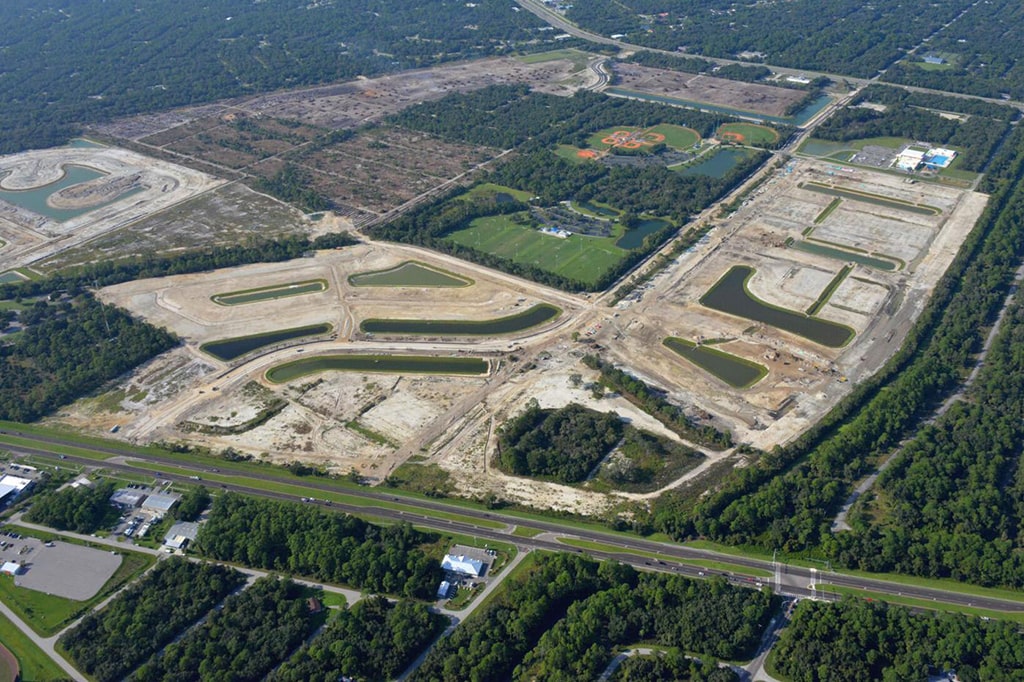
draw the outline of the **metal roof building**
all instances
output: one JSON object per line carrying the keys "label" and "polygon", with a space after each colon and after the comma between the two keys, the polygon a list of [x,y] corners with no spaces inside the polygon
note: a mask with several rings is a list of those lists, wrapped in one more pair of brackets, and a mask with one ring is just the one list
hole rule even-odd
{"label": "metal roof building", "polygon": [[144,510],[160,514],[166,514],[180,500],[181,496],[175,493],[157,493],[147,496],[142,504]]}
{"label": "metal roof building", "polygon": [[484,562],[461,555],[455,555],[447,554],[442,561],[442,568],[445,570],[474,577],[481,577],[484,566]]}
{"label": "metal roof building", "polygon": [[195,540],[198,534],[199,528],[199,524],[192,522],[178,522],[171,527],[165,535],[163,544],[164,548],[170,551],[184,549],[188,543]]}
{"label": "metal roof building", "polygon": [[123,488],[115,491],[109,499],[110,502],[123,507],[134,508],[139,506],[147,494],[142,491],[133,489]]}

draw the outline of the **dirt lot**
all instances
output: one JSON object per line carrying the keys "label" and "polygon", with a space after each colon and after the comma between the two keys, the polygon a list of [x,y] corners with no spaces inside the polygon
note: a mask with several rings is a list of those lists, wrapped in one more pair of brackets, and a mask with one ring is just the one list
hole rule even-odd
{"label": "dirt lot", "polygon": [[[985,204],[985,196],[930,183],[909,184],[899,175],[859,170],[851,173],[834,173],[830,164],[798,159],[791,173],[779,169],[733,216],[720,222],[708,241],[682,257],[643,292],[642,301],[624,304],[615,328],[603,333],[615,357],[670,391],[678,399],[708,411],[733,429],[738,441],[766,448],[789,440],[812,423],[857,381],[876,371],[900,343]],[[908,267],[891,273],[857,264],[817,316],[853,327],[857,335],[846,348],[832,349],[768,326],[706,308],[697,302],[732,265],[746,264],[757,271],[747,284],[751,294],[772,305],[801,312],[811,306],[845,262],[785,247],[787,239],[800,240],[833,198],[801,188],[800,184],[824,179],[838,187],[939,207],[941,214],[929,216],[847,199],[810,233],[836,246],[898,256],[906,260]],[[660,343],[666,333],[690,339],[733,339],[716,347],[769,367],[768,377],[746,391],[729,390],[721,381],[681,360]],[[620,337],[614,344],[607,339],[611,333]]]}
{"label": "dirt lot", "polygon": [[258,193],[239,183],[229,183],[165,210],[143,218],[123,228],[100,236],[85,245],[64,250],[39,263],[44,270],[57,269],[107,259],[117,259],[141,254],[170,253],[191,248],[223,246],[244,243],[251,238],[264,239],[292,235],[315,234],[349,228],[348,222],[329,218],[313,221],[300,211],[271,197]]}
{"label": "dirt lot", "polygon": [[[661,387],[697,421],[732,430],[736,441],[767,449],[792,439],[816,420],[859,380],[876,371],[899,345],[984,205],[985,196],[930,183],[907,183],[902,176],[878,172],[835,173],[828,163],[798,159],[760,186],[734,215],[719,220],[711,235],[645,286],[638,297],[611,308],[418,248],[371,243],[285,263],[256,265],[209,273],[122,284],[102,291],[102,297],[172,330],[188,340],[175,365],[150,369],[151,382],[134,376],[129,389],[137,395],[162,395],[157,386],[179,375],[178,390],[151,407],[125,393],[106,403],[113,413],[95,424],[119,423],[122,437],[141,440],[184,439],[217,448],[230,447],[281,462],[299,460],[379,481],[410,456],[448,471],[459,494],[472,497],[493,496],[535,506],[596,514],[652,496],[608,494],[508,476],[493,469],[494,429],[535,396],[545,408],[578,402],[598,410],[615,411],[642,428],[671,437],[661,424],[617,396],[594,397],[587,385],[596,377],[579,359],[596,348],[651,384]],[[403,377],[392,375],[328,374],[300,379],[285,387],[266,384],[264,371],[302,352],[313,354],[340,351],[462,353],[490,358],[493,371],[485,378]],[[750,293],[772,305],[803,312],[815,303],[845,265],[853,267],[816,316],[850,326],[857,334],[846,348],[830,348],[769,326],[706,308],[698,301],[732,265],[751,266]],[[488,319],[513,313],[544,300],[565,310],[557,322],[512,337],[473,339],[407,337],[374,339],[358,331],[358,321],[371,317]],[[226,365],[196,350],[205,341],[328,321],[335,326],[338,338],[298,343]],[[717,348],[768,367],[768,376],[747,390],[736,390],[661,346],[669,335],[695,340],[720,339]],[[458,289],[351,287],[351,274],[389,268],[411,258],[474,280],[474,285]],[[261,303],[224,307],[210,301],[215,294],[320,278],[328,280],[328,291]],[[240,424],[261,410],[248,386],[255,380],[289,405],[262,425],[231,436],[182,431],[184,421]],[[836,248],[860,249],[905,259],[906,266],[892,273],[787,247],[787,241],[813,239],[821,234]],[[939,215],[924,216],[899,208],[845,198],[815,225],[834,197],[805,188],[812,181],[939,208]],[[689,484],[720,462],[736,462],[732,452],[707,452],[707,461],[672,485]],[[86,423],[84,402],[66,411],[62,419]]]}
{"label": "dirt lot", "polygon": [[805,92],[798,90],[730,80],[703,75],[646,67],[633,64],[617,62],[614,66],[617,87],[637,92],[715,105],[772,116],[785,116],[788,108],[803,99]]}
{"label": "dirt lot", "polygon": [[121,149],[96,146],[70,146],[49,149],[28,151],[0,158],[0,184],[6,190],[28,190],[43,187],[62,178],[68,166],[79,166],[103,173],[102,177],[68,187],[47,197],[48,208],[39,210],[79,208],[85,212],[66,219],[44,215],[29,208],[0,200],[0,238],[8,244],[0,253],[0,271],[33,263],[75,247],[214,188],[224,182],[203,173]]}
{"label": "dirt lot", "polygon": [[538,90],[569,95],[579,85],[571,77],[580,70],[569,58],[530,64],[512,58],[493,58],[445,65],[427,69],[410,71],[374,78],[360,78],[350,82],[236,99],[220,103],[128,118],[96,126],[95,130],[102,134],[162,146],[229,122],[224,118],[231,114],[286,119],[329,130],[349,129],[380,120],[415,103],[440,98],[449,93],[470,91],[494,84],[529,83]]}

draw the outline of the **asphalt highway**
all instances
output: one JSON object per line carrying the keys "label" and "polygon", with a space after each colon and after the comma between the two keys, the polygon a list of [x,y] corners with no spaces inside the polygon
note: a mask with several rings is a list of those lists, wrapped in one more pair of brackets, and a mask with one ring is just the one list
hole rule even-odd
{"label": "asphalt highway", "polygon": [[[677,544],[630,537],[562,524],[555,520],[526,519],[510,514],[409,497],[388,490],[342,487],[314,479],[300,479],[254,472],[232,473],[232,482],[206,482],[209,486],[272,499],[296,502],[302,497],[264,489],[253,485],[258,481],[285,483],[303,488],[307,493],[307,503],[351,513],[410,523],[441,531],[453,532],[516,545],[520,548],[583,553],[602,559],[614,559],[645,570],[657,570],[695,577],[724,576],[728,581],[753,587],[770,586],[780,594],[797,597],[837,598],[828,586],[838,586],[895,597],[913,598],[938,605],[952,605],[1012,613],[1024,613],[1024,594],[1021,602],[923,587],[785,564],[776,565],[764,559],[692,548]],[[87,446],[55,436],[41,436],[5,427],[0,433],[0,447],[18,455],[61,457],[67,462],[90,467],[100,467],[185,483],[195,483],[195,477],[159,471],[164,466],[194,472],[196,477],[211,473],[215,462],[202,466],[135,450],[115,443]],[[134,463],[112,462],[60,454],[63,448],[78,448],[113,457],[131,458]],[[367,499],[367,506],[327,501],[316,497],[323,493],[336,493]],[[430,511],[478,519],[485,524],[502,523],[506,528],[494,529],[463,521],[432,516]],[[573,538],[603,545],[609,549],[575,547],[561,542],[555,538]],[[736,567],[737,571],[725,571],[685,563],[688,561],[726,563]],[[760,578],[743,575],[740,567],[775,573],[777,578]],[[537,537],[525,537],[509,534],[513,526],[540,531]],[[32,446],[10,444],[11,436],[34,442]],[[401,504],[406,510],[375,506],[374,502]]]}

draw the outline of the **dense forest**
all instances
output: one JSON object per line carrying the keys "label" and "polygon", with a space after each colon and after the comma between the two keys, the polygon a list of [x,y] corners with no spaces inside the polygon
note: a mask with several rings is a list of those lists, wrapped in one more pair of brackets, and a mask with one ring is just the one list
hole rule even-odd
{"label": "dense forest", "polygon": [[288,3],[283,0],[222,0],[214,5],[195,1],[152,0],[143,5],[127,0],[58,0],[42,5],[34,0],[10,0],[0,4],[0,24],[4,25],[3,70],[0,74],[0,106],[4,111],[4,133],[0,146],[2,152],[51,146],[64,142],[82,124],[130,114],[196,104],[248,94],[323,83],[508,52],[545,50],[554,45],[552,32],[539,31],[546,24],[528,12],[515,11],[509,3],[498,0],[480,0],[470,5],[437,0]]}
{"label": "dense forest", "polygon": [[622,662],[610,679],[613,682],[739,682],[740,678],[732,668],[704,664],[700,661],[689,657],[679,650],[670,650],[664,653],[659,652],[649,656],[637,655],[631,656]]}
{"label": "dense forest", "polygon": [[346,584],[373,591],[425,598],[432,597],[443,575],[439,563],[418,548],[433,537],[415,530],[408,524],[377,526],[348,515],[324,511],[313,507],[249,497],[228,493],[217,497],[208,520],[203,526],[193,548],[199,553],[218,560],[236,562],[249,566],[304,576],[327,582]]}
{"label": "dense forest", "polygon": [[93,487],[81,486],[76,488],[70,487],[36,496],[31,507],[25,516],[27,521],[57,529],[89,534],[112,525],[118,520],[119,512],[116,507],[112,507],[109,500],[115,489],[114,483],[110,481],[100,481]]}
{"label": "dense forest", "polygon": [[1024,469],[1020,454],[1024,448],[1024,317],[1024,304],[1018,302],[1008,310],[983,366],[965,401],[957,402],[947,413],[918,432],[880,477],[874,490],[849,517],[855,532],[838,534],[829,548],[842,564],[877,571],[896,571],[994,585],[1024,586],[1024,559],[1019,550],[1024,519]]}
{"label": "dense forest", "polygon": [[[260,579],[240,593],[228,598],[221,609],[212,612],[202,625],[191,630],[180,640],[167,647],[141,667],[131,679],[141,682],[170,682],[182,680],[201,680],[243,682],[258,682],[289,656],[314,630],[318,623],[308,605],[310,590],[291,581],[271,575]],[[137,637],[144,638],[149,634],[139,630]]]}
{"label": "dense forest", "polygon": [[626,42],[674,52],[681,51],[713,57],[753,59],[782,66],[869,78],[887,67],[972,4],[969,0],[957,0],[939,5],[927,0],[911,0],[899,3],[866,4],[857,0],[795,0],[785,3],[737,3],[732,0],[695,0],[691,2],[670,4],[657,0],[592,0],[572,4],[565,16],[582,27],[602,35],[626,34]]}
{"label": "dense forest", "polygon": [[26,327],[12,343],[0,345],[0,419],[25,422],[34,420],[62,405],[67,404],[176,345],[178,340],[166,331],[136,320],[119,308],[101,303],[87,293],[53,303],[40,298],[32,306],[19,312],[19,322]]}
{"label": "dense forest", "polygon": [[504,422],[498,429],[498,445],[497,462],[502,470],[516,475],[546,478],[562,483],[576,483],[586,478],[601,459],[605,457],[622,438],[624,425],[617,414],[596,412],[574,403],[554,410],[542,410],[535,399],[531,399],[522,413]]}
{"label": "dense forest", "polygon": [[863,107],[847,107],[838,111],[815,130],[815,137],[837,141],[844,141],[875,137],[900,137],[927,142],[936,145],[957,147],[963,150],[958,159],[956,168],[977,172],[984,170],[991,158],[996,147],[1002,143],[1010,128],[1010,122],[976,115],[962,122],[939,115],[912,105],[900,102],[888,104],[885,112]]}
{"label": "dense forest", "polygon": [[330,621],[325,630],[268,677],[268,682],[335,682],[340,678],[358,680],[387,680],[396,678],[444,629],[448,622],[444,616],[432,612],[427,604],[405,600],[392,603],[384,597],[372,596],[361,600],[349,609],[338,612]]}
{"label": "dense forest", "polygon": [[[733,471],[722,487],[699,502],[669,493],[660,498],[654,511],[655,527],[678,536],[700,535],[722,541],[795,551],[818,547],[826,556],[846,564],[886,567],[929,575],[948,575],[990,584],[1023,585],[1024,579],[1015,551],[1020,531],[996,519],[999,509],[1014,509],[1020,497],[1018,463],[1006,454],[1020,455],[1020,424],[1013,424],[1013,406],[1020,406],[1018,359],[995,346],[987,363],[996,363],[973,390],[989,405],[985,390],[1008,406],[986,417],[970,406],[950,410],[936,428],[918,429],[918,422],[958,385],[1002,303],[1024,249],[1024,136],[1016,130],[993,170],[995,191],[981,218],[942,279],[903,346],[877,376],[861,384],[826,417],[791,444],[763,456],[756,465]],[[905,471],[906,484],[897,484],[896,473],[887,475],[882,487],[904,513],[916,505],[926,505],[909,516],[886,518],[882,531],[874,527],[850,536],[829,534],[832,518],[856,482],[916,431],[921,441],[907,447],[912,459],[895,462],[896,471]],[[982,458],[970,473],[961,468],[965,454],[974,461],[976,440]],[[968,503],[982,509],[961,510],[957,488],[970,492]],[[985,570],[969,575],[955,567],[960,562]],[[1012,313],[1002,334],[1018,334]],[[987,530],[975,526],[978,522],[996,524]],[[940,494],[941,487],[954,494],[951,498]],[[925,522],[924,530],[910,527]]]}
{"label": "dense forest", "polygon": [[69,654],[78,667],[100,682],[112,682],[126,678],[131,671],[162,648],[244,583],[244,575],[232,569],[214,564],[195,563],[179,558],[171,558],[160,563],[135,584],[120,593],[102,610],[90,613],[76,626],[60,637],[60,644]]}
{"label": "dense forest", "polygon": [[864,102],[871,102],[881,104],[899,104],[942,111],[981,116],[1001,121],[1011,122],[1021,118],[1021,111],[1014,106],[998,104],[979,99],[934,93],[910,91],[902,88],[875,83],[862,89],[849,104],[855,106]]}
{"label": "dense forest", "polygon": [[599,381],[608,388],[619,393],[628,400],[656,418],[670,430],[685,439],[718,450],[722,450],[732,446],[732,435],[727,431],[720,431],[709,425],[699,425],[689,418],[680,407],[668,401],[663,393],[596,355],[586,355],[583,359],[584,365],[600,371]]}
{"label": "dense forest", "polygon": [[835,604],[806,600],[799,604],[789,625],[783,631],[771,655],[775,673],[792,682],[846,682],[850,680],[875,681],[925,682],[935,673],[955,670],[961,682],[1008,682],[1022,679],[1024,672],[1019,625],[1010,621],[985,621],[960,615],[926,612],[913,613],[906,608],[848,598]]}
{"label": "dense forest", "polygon": [[[1015,0],[985,0],[987,2],[975,3],[952,25],[931,38],[927,52],[919,50],[914,57],[903,60],[889,68],[883,77],[885,81],[954,92],[997,98],[1005,95],[1015,100],[1024,100],[1024,43],[1019,38],[1019,28],[1024,20],[1024,7]],[[942,57],[945,63],[938,68],[923,63],[923,57],[928,54]]]}
{"label": "dense forest", "polygon": [[[641,574],[628,566],[608,561],[600,563],[571,554],[539,555],[534,566],[507,579],[507,589],[434,647],[412,679],[418,682],[456,682],[497,679],[567,681],[596,680],[612,658],[614,646],[647,644],[679,649],[711,657],[748,657],[757,645],[772,611],[772,598],[766,593],[729,586],[724,580],[696,581],[659,573]],[[734,679],[695,677],[709,680]]]}

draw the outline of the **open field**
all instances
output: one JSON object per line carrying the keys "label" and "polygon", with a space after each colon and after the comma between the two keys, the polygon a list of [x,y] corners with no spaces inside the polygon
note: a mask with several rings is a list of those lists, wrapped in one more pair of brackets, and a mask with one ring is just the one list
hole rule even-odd
{"label": "open field", "polygon": [[805,93],[797,90],[723,79],[710,76],[647,67],[618,61],[613,68],[617,77],[616,86],[631,91],[715,105],[772,116],[783,117],[789,107],[803,99]]}
{"label": "open field", "polygon": [[20,676],[16,678],[24,682],[47,682],[64,678],[67,674],[51,660],[46,654],[6,617],[0,614],[0,641],[16,656],[20,669]]}
{"label": "open field", "polygon": [[516,223],[511,216],[499,215],[475,219],[468,228],[451,233],[446,237],[458,244],[503,257],[518,263],[532,265],[551,272],[587,283],[595,282],[604,273],[625,257],[626,251],[615,245],[616,239],[575,235],[567,239],[562,239]]}
{"label": "open field", "polygon": [[754,144],[773,143],[779,140],[779,133],[774,129],[766,126],[749,123],[737,122],[739,123],[727,123],[720,126],[716,134],[721,139],[742,144]]}

